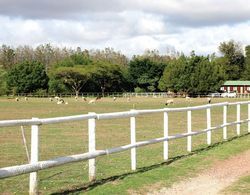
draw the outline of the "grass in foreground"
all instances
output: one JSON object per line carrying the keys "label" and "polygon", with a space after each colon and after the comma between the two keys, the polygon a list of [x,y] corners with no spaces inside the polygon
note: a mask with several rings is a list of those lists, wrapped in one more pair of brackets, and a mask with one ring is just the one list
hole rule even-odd
{"label": "grass in foreground", "polygon": [[223,194],[250,194],[250,175],[243,177],[238,180],[238,181],[234,183],[229,187],[223,191]]}
{"label": "grass in foreground", "polygon": [[[162,157],[162,143],[148,146],[137,149],[137,164],[138,168],[136,172],[131,172],[130,167],[130,151],[97,158],[97,182],[92,184],[88,184],[88,166],[87,162],[81,162],[45,170],[39,172],[39,191],[43,194],[49,194],[58,192],[100,194],[125,194],[136,190],[142,192],[149,190],[148,186],[154,185],[159,187],[163,185],[169,185],[185,176],[190,176],[195,174],[198,170],[203,169],[210,165],[214,160],[223,159],[249,148],[250,144],[246,136],[221,144],[215,144],[222,139],[222,130],[212,133],[212,140],[215,147],[206,147],[206,135],[200,135],[193,138],[193,146],[194,152],[189,155],[186,151],[186,139],[173,140],[170,144],[169,152],[170,160],[164,164]],[[58,105],[45,99],[31,99],[27,102],[17,102],[10,100],[0,99],[0,107],[1,113],[0,120],[39,117],[39,118],[85,114],[89,112],[95,112],[99,113],[110,112],[124,111],[135,108],[138,109],[150,109],[163,108],[165,100],[161,98],[135,98],[128,102],[124,99],[119,99],[114,103],[111,98],[107,98],[98,102],[94,105],[90,105],[85,102],[68,99],[69,105]],[[47,160],[56,157],[87,152],[88,141],[87,128],[87,121],[77,122],[43,126],[40,127],[40,160]],[[97,149],[104,149],[124,145],[130,143],[129,123],[129,119],[117,119],[109,120],[97,121],[96,131],[97,135]],[[0,128],[0,134],[1,152],[0,167],[10,166],[20,164],[27,163],[19,126],[12,128]],[[163,118],[163,114],[154,114],[137,117],[137,140],[146,140],[162,136]],[[28,190],[28,182],[29,174],[2,180],[0,182],[0,193],[19,194],[27,194]],[[169,126],[171,135],[186,132],[186,113],[170,113],[169,118],[170,123]],[[192,114],[193,130],[199,130],[206,127],[206,111],[194,111]],[[187,102],[183,99],[175,99],[176,104],[170,107],[179,107],[200,105],[206,103],[206,99],[198,98],[191,102]],[[212,125],[222,124],[222,108],[216,108],[212,110]],[[236,119],[236,109],[233,107],[228,110],[229,114],[228,122]],[[236,135],[235,127],[228,128],[228,136],[232,138]],[[235,99],[213,99],[213,103],[224,101],[240,101]],[[25,127],[28,144],[30,144],[30,127]],[[246,106],[242,108],[242,118],[246,118],[247,108]],[[242,134],[246,133],[246,126],[242,126]]]}
{"label": "grass in foreground", "polygon": [[[154,165],[140,168],[137,171],[119,175],[99,180],[97,182],[93,183],[76,186],[70,189],[63,190],[53,194],[79,194],[83,193],[90,194],[129,194],[135,192],[138,194],[144,194],[149,191],[160,189],[162,187],[166,187],[170,186],[175,182],[179,181],[186,177],[192,177],[199,173],[200,171],[212,166],[213,162],[225,159],[244,151],[249,149],[250,145],[249,134],[239,137],[241,138],[233,138],[227,142],[223,142],[217,143],[205,148],[198,149],[188,154],[178,156],[171,158],[166,162],[158,163]],[[246,178],[243,182],[248,182],[250,178]],[[239,192],[238,189],[240,188],[236,188],[234,192]]]}

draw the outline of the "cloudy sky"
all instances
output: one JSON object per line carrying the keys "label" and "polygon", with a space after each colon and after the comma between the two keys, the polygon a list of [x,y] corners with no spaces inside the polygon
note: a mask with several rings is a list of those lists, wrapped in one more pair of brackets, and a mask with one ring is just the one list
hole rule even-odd
{"label": "cloudy sky", "polygon": [[139,0],[30,0],[0,0],[0,44],[5,44],[13,46],[26,45],[36,46],[40,44],[47,43],[60,47],[65,46],[75,48],[78,46],[88,49],[102,49],[106,47],[112,47],[127,55],[138,54],[142,53],[147,49],[158,49],[161,53],[165,53],[172,49],[189,54],[191,50],[195,50],[199,54],[208,54],[214,52],[218,52],[218,45],[223,41],[228,41],[232,39],[239,42],[244,46],[250,44],[250,0]]}

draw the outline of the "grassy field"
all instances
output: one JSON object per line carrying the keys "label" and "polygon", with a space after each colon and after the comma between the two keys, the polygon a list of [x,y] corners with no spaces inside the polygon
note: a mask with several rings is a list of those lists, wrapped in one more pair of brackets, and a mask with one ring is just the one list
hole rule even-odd
{"label": "grassy field", "polygon": [[250,194],[250,175],[243,177],[238,180],[237,182],[233,183],[234,184],[224,190],[223,193],[226,194]]}
{"label": "grassy field", "polygon": [[[110,155],[97,158],[97,183],[88,183],[88,167],[87,162],[81,162],[45,170],[39,172],[39,191],[43,194],[49,194],[65,192],[76,194],[82,193],[97,194],[125,194],[138,190],[143,193],[143,190],[147,190],[147,185],[155,185],[155,188],[165,185],[169,185],[178,180],[210,165],[213,161],[227,158],[232,155],[250,148],[249,135],[244,136],[227,142],[222,142],[222,129],[212,133],[212,146],[207,148],[206,141],[206,134],[193,137],[193,148],[194,152],[188,154],[186,151],[186,139],[179,139],[170,142],[169,150],[170,160],[164,164],[162,154],[163,150],[162,143],[152,145],[137,149],[137,171],[133,172],[130,169],[130,151]],[[134,108],[139,109],[153,109],[165,107],[164,103],[166,100],[162,98],[132,98],[131,102],[127,102],[125,98],[119,98],[114,103],[111,97],[102,99],[94,104],[88,104],[82,100],[75,101],[75,99],[65,99],[69,104],[58,105],[54,102],[50,102],[47,98],[42,99],[34,98],[26,102],[22,99],[18,103],[13,99],[0,98],[0,120],[13,119],[26,119],[34,117],[42,118],[84,114],[91,112],[102,113],[122,111],[126,111]],[[87,121],[75,122],[40,126],[40,149],[39,160],[45,160],[60,156],[82,153],[88,152],[88,136]],[[124,145],[130,143],[130,134],[129,119],[114,119],[97,121],[96,129],[97,149],[104,149]],[[20,127],[0,128],[0,138],[1,150],[0,167],[10,166],[27,163],[25,151],[22,141],[21,131]],[[163,136],[163,114],[153,114],[151,115],[140,116],[136,118],[137,132],[137,140],[145,140]],[[0,180],[0,193],[9,194],[27,194],[28,190],[28,184],[29,174],[21,176]],[[186,112],[181,113],[169,113],[169,131],[170,135],[186,132]],[[198,130],[206,128],[206,110],[192,112],[192,130]],[[205,98],[194,98],[191,102],[187,102],[183,99],[175,99],[175,104],[169,107],[180,107],[200,105],[207,103]],[[212,126],[222,124],[222,108],[212,108]],[[229,115],[228,121],[236,121],[236,106],[230,106],[228,110]],[[227,99],[212,99],[212,103],[230,101],[242,101],[248,99]],[[233,139],[236,135],[235,126],[228,128],[228,137]],[[241,118],[247,118],[247,105],[241,107]],[[30,145],[30,127],[26,126],[25,130],[28,141],[28,145]],[[247,129],[245,123],[241,128],[241,134],[247,134]]]}

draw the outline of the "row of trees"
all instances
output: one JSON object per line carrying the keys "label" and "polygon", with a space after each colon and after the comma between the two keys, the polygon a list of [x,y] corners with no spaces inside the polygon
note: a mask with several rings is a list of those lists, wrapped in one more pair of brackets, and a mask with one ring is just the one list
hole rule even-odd
{"label": "row of trees", "polygon": [[160,55],[158,51],[147,51],[142,55],[133,56],[130,60],[124,55],[109,48],[102,50],[82,50],[78,48],[75,50],[64,48],[53,47],[49,44],[41,45],[34,49],[31,47],[26,46],[15,48],[4,45],[0,48],[0,88],[1,94],[30,93],[69,93],[73,92],[77,95],[81,92],[111,92],[134,91],[139,92],[148,91],[152,92],[161,91],[167,91],[182,92],[190,94],[199,93],[205,93],[217,91],[225,80],[250,80],[250,45],[245,48],[245,56],[241,45],[232,40],[230,41],[221,43],[218,48],[221,54],[219,57],[214,55],[202,56],[196,55],[194,51],[188,56],[177,53],[170,55]]}

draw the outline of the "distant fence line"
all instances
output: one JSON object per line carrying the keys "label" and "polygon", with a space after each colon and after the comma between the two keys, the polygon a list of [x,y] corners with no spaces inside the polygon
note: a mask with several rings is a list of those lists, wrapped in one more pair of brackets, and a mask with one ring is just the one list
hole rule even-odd
{"label": "distant fence line", "polygon": [[[182,93],[178,93],[158,92],[143,92],[139,93],[131,92],[107,92],[103,93],[99,92],[86,92],[84,93],[79,93],[79,97],[99,97],[97,96],[106,97],[121,97],[119,98],[126,97],[148,97],[161,98],[159,97],[168,98],[176,98],[186,97],[187,95]],[[7,96],[10,97],[30,97],[45,98],[58,96],[64,98],[70,98],[75,97],[75,94],[71,93],[71,94],[58,93],[54,94],[47,94],[49,93],[41,94],[23,93],[19,93],[14,96],[12,95]],[[188,96],[196,98],[203,97],[214,97],[213,95],[205,94],[193,94]],[[234,98],[250,98],[250,94],[249,93],[245,93],[241,94],[240,93],[236,94],[236,97],[231,97]]]}
{"label": "distant fence line", "polygon": [[[167,161],[169,153],[168,145],[170,140],[178,139],[187,137],[187,151],[192,152],[192,136],[207,133],[207,144],[211,146],[212,132],[219,129],[223,129],[223,139],[227,141],[227,127],[229,126],[236,125],[236,132],[239,137],[242,123],[248,123],[248,132],[250,132],[250,101],[246,101],[244,102],[238,102],[228,103],[228,102],[189,107],[173,108],[169,108],[146,110],[133,110],[122,112],[107,113],[99,114],[91,112],[84,115],[50,118],[38,119],[38,118],[14,120],[6,120],[0,121],[0,127],[19,126],[31,126],[31,155],[29,164],[20,165],[0,168],[0,179],[6,178],[23,174],[30,173],[30,194],[38,194],[38,182],[37,171],[54,167],[69,163],[87,160],[89,161],[89,180],[92,181],[96,179],[96,157],[121,152],[127,150],[131,150],[131,169],[136,171],[136,148],[156,143],[163,142],[163,159]],[[39,130],[41,125],[53,124],[74,121],[82,121],[84,120],[88,120],[88,145],[89,151],[86,153],[78,154],[51,159],[43,161],[38,161],[39,147]],[[113,119],[118,119],[121,118],[130,118],[130,143],[126,145],[105,149],[96,150],[96,120]],[[163,124],[162,133],[163,137],[142,141],[136,141],[136,117],[140,115],[151,114],[154,113],[163,113]],[[168,115],[172,112],[187,112],[187,129],[186,133],[177,134],[173,135],[169,135],[169,119]],[[206,120],[207,124],[205,129],[199,130],[192,130],[192,111],[197,110],[206,110]],[[216,126],[211,126],[211,109],[215,107],[223,107],[223,124]],[[228,106],[236,106],[236,120],[232,122],[228,122]],[[247,119],[241,119],[241,105],[248,105],[247,111],[248,115]]]}

